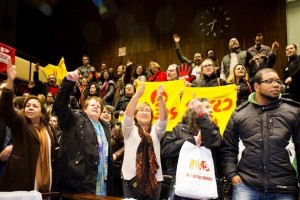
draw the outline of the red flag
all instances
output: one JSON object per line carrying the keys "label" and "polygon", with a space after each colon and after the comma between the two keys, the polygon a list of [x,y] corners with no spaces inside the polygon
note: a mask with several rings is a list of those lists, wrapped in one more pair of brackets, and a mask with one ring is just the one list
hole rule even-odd
{"label": "red flag", "polygon": [[9,58],[11,59],[12,64],[15,64],[15,49],[4,44],[0,43],[0,72],[4,72],[6,71]]}

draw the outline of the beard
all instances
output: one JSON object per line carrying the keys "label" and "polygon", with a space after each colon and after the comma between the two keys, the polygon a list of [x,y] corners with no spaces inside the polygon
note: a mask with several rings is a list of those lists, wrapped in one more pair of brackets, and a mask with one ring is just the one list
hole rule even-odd
{"label": "beard", "polygon": [[125,93],[125,95],[126,97],[130,98],[134,95],[134,91],[133,93]]}
{"label": "beard", "polygon": [[52,81],[48,81],[49,85],[54,86],[56,82],[51,80]]}
{"label": "beard", "polygon": [[194,61],[195,65],[199,66],[201,64],[201,60],[196,60]]}
{"label": "beard", "polygon": [[273,96],[261,93],[260,94],[261,96],[266,99],[270,101],[274,101],[278,99],[279,98],[279,94],[280,94],[279,92],[277,96]]}

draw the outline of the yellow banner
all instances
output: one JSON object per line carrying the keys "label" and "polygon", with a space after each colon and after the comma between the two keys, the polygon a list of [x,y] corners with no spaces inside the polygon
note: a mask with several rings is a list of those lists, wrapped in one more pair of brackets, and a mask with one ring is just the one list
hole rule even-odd
{"label": "yellow banner", "polygon": [[[148,102],[154,112],[154,116],[153,123],[158,119],[158,105],[156,99],[156,91],[159,85],[163,83],[165,90],[163,96],[165,100],[168,111],[168,121],[167,130],[172,131],[173,127],[177,125],[182,120],[182,116],[185,112],[187,108],[188,102],[195,97],[200,98],[207,98],[210,100],[213,110],[213,116],[212,120],[220,127],[221,134],[223,134],[229,119],[236,106],[236,101],[237,93],[235,89],[236,87],[235,85],[231,85],[214,87],[184,87],[184,81],[179,80],[177,81],[153,82],[146,82],[144,95],[140,98],[139,102]],[[180,94],[181,90],[183,93],[180,100]]]}
{"label": "yellow banner", "polygon": [[182,97],[180,107],[180,113],[184,114],[187,108],[188,102],[195,97],[200,98],[209,98],[213,111],[212,120],[219,126],[222,136],[227,124],[233,111],[234,111],[236,107],[237,93],[235,84],[225,86],[209,87],[185,87]]}
{"label": "yellow banner", "polygon": [[[173,127],[177,125],[180,120],[181,122],[181,116],[179,119],[180,105],[180,91],[183,91],[185,87],[184,85],[184,81],[180,80],[176,81],[154,82],[146,82],[145,85],[145,91],[143,95],[139,100],[139,102],[148,102],[154,112],[154,117],[153,122],[154,122],[158,119],[159,113],[158,111],[159,109],[156,96],[157,90],[159,85],[162,84],[164,85],[164,90],[163,97],[166,103],[167,108],[168,112],[168,123],[167,130],[171,131]],[[138,82],[138,86],[140,85]]]}

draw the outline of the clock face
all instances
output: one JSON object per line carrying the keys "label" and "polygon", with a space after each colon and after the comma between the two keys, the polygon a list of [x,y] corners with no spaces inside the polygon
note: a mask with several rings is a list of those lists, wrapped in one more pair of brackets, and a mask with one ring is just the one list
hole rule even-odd
{"label": "clock face", "polygon": [[206,36],[213,36],[215,37],[224,33],[224,30],[229,27],[230,17],[228,16],[228,12],[221,7],[214,7],[214,6],[210,9],[206,9],[203,13],[201,17],[200,28],[201,26],[201,32]]}

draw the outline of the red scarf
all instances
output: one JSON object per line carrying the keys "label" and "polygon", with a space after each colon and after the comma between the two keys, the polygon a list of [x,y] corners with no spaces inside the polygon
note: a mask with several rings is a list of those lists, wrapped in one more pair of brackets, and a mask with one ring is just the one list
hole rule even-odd
{"label": "red scarf", "polygon": [[101,96],[104,97],[106,94],[106,89],[108,85],[108,82],[104,82],[102,86],[101,92]]}

